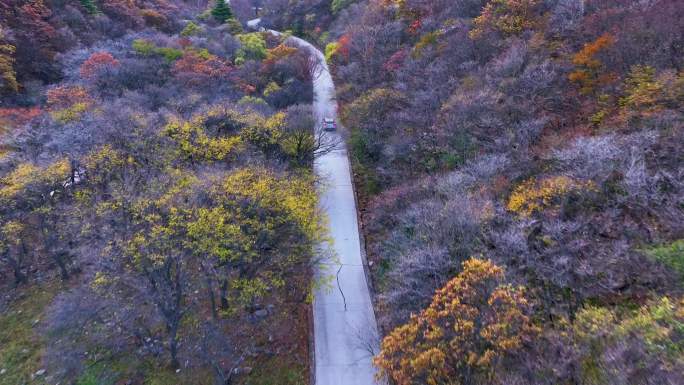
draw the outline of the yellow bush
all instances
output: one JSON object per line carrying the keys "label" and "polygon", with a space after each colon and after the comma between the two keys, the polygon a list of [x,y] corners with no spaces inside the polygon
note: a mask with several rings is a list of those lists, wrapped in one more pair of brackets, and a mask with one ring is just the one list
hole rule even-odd
{"label": "yellow bush", "polygon": [[490,0],[485,6],[479,16],[474,19],[473,23],[474,27],[469,34],[472,39],[476,39],[480,37],[488,31],[494,31],[502,34],[505,36],[517,35],[528,29],[535,27],[538,23],[538,18],[535,13],[535,9],[539,2],[538,0]]}
{"label": "yellow bush", "polygon": [[70,162],[66,159],[60,159],[45,167],[40,167],[30,163],[21,163],[4,177],[0,179],[0,204],[4,204],[9,205],[11,201],[27,197],[27,194],[41,196],[45,191],[58,186],[63,183],[69,178],[71,170]]}
{"label": "yellow bush", "polygon": [[5,36],[2,28],[0,28],[0,77],[2,80],[0,83],[0,87],[14,92],[18,92],[20,86],[16,78],[16,72],[14,67],[15,63],[15,59],[14,56],[17,48],[14,45],[8,44],[2,42]]}
{"label": "yellow bush", "polygon": [[553,206],[557,200],[570,192],[596,188],[592,182],[577,181],[566,176],[556,176],[543,179],[539,181],[533,178],[529,179],[517,186],[509,198],[507,205],[508,210],[519,214],[523,216],[528,216],[537,211]]}
{"label": "yellow bush", "polygon": [[240,150],[242,142],[241,136],[219,137],[213,137],[209,136],[203,126],[206,116],[198,116],[189,121],[184,121],[174,120],[167,124],[163,133],[171,138],[178,144],[180,152],[186,157],[191,160],[208,161],[217,161],[224,160],[230,155]]}
{"label": "yellow bush", "polygon": [[59,122],[64,124],[78,120],[87,110],[88,104],[84,102],[79,102],[74,104],[70,107],[52,112],[51,115],[53,119]]}
{"label": "yellow bush", "polygon": [[624,94],[619,100],[622,115],[628,118],[640,115],[643,116],[648,116],[658,112],[665,108],[672,108],[681,104],[684,99],[684,73],[676,74],[670,71],[665,71],[657,75],[654,67],[638,65],[632,67],[624,83]]}
{"label": "yellow bush", "polygon": [[430,32],[423,35],[419,41],[415,45],[412,54],[414,58],[420,57],[421,53],[427,48],[431,46],[438,48],[439,46],[439,39],[442,35],[442,32],[438,31]]}
{"label": "yellow bush", "polygon": [[266,87],[263,92],[263,96],[267,97],[272,94],[281,90],[281,88],[275,81],[271,81]]}

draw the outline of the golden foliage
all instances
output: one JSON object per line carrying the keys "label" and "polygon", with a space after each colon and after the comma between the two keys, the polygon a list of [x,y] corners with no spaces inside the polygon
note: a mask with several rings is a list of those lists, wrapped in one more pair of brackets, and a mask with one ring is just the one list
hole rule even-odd
{"label": "golden foliage", "polygon": [[538,18],[535,13],[535,9],[539,2],[538,0],[490,0],[485,6],[479,16],[473,20],[474,27],[469,34],[472,39],[476,39],[482,36],[489,31],[499,32],[505,36],[517,35],[528,29],[534,28],[538,23]]}
{"label": "golden foliage", "polygon": [[105,186],[113,181],[125,165],[135,163],[132,158],[125,158],[124,155],[114,149],[108,143],[95,149],[85,156],[83,161],[88,177],[90,183],[100,186]]}
{"label": "golden foliage", "polygon": [[388,376],[399,385],[426,384],[463,384],[470,375],[483,375],[496,366],[501,358],[521,348],[524,342],[538,334],[539,330],[532,322],[528,315],[530,305],[525,297],[523,288],[503,284],[504,270],[490,261],[472,258],[463,263],[463,271],[436,292],[429,307],[418,315],[414,315],[408,323],[396,328],[382,341],[381,351],[374,359],[374,363],[379,369],[379,376]]}
{"label": "golden foliage", "polygon": [[213,137],[209,135],[204,128],[205,120],[208,116],[198,116],[189,121],[172,120],[167,124],[164,130],[164,134],[171,138],[178,144],[180,152],[189,160],[210,161],[219,161],[227,159],[228,156],[234,154],[240,150],[242,142],[240,136],[220,137]]}
{"label": "golden foliage", "polygon": [[418,58],[425,49],[429,47],[434,47],[439,49],[439,38],[444,34],[440,31],[433,31],[435,32],[430,32],[423,35],[417,43],[415,44],[414,49],[411,55],[415,58]]}
{"label": "golden foliage", "polygon": [[278,61],[287,57],[297,52],[297,48],[287,46],[282,43],[272,49],[268,49],[266,53],[266,57],[264,61],[265,64],[273,64]]}
{"label": "golden foliage", "polygon": [[[13,58],[17,48],[13,45],[5,43],[0,43],[0,76],[3,80],[2,87],[13,92],[19,92],[19,84],[16,78],[16,72],[14,68],[15,59]],[[0,31],[0,40],[4,39],[4,34],[1,28]]]}
{"label": "golden foliage", "polygon": [[88,109],[88,103],[84,102],[78,102],[66,108],[60,110],[52,111],[51,115],[54,120],[64,124],[72,122],[79,120]]}
{"label": "golden foliage", "polygon": [[671,71],[665,71],[657,76],[655,68],[648,66],[637,65],[632,67],[624,83],[624,94],[619,100],[620,112],[623,118],[646,117],[659,112],[666,108],[676,108],[684,102],[684,71],[678,75]]}
{"label": "golden foliage", "polygon": [[267,149],[278,144],[282,137],[285,124],[285,119],[286,115],[281,111],[266,119],[265,119],[257,115],[255,118],[248,126],[244,127],[241,133],[241,137],[246,141],[255,145],[263,149]]}
{"label": "golden foliage", "polygon": [[561,198],[571,192],[596,188],[592,182],[577,181],[566,176],[555,176],[553,177],[545,178],[540,181],[533,178],[526,180],[515,188],[508,201],[507,206],[508,210],[519,214],[523,216],[528,216],[535,212],[551,207]]}
{"label": "golden foliage", "polygon": [[317,207],[318,199],[315,190],[311,188],[312,182],[311,177],[305,175],[298,178],[283,179],[277,178],[266,170],[241,169],[233,173],[224,180],[222,187],[225,194],[230,197],[241,197],[250,201],[255,202],[264,207],[269,207],[281,213],[283,217],[293,221],[310,237],[316,238],[321,235],[322,229]]}
{"label": "golden foliage", "polygon": [[14,200],[34,186],[38,187],[37,193],[40,194],[65,182],[71,174],[71,166],[68,159],[60,159],[44,167],[38,166],[31,163],[21,163],[4,177],[0,179],[0,204],[9,204],[8,200]]}

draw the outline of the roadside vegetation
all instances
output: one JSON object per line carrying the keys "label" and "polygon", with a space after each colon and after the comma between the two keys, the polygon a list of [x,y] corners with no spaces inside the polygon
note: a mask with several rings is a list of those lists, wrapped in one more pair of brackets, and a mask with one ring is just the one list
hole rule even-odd
{"label": "roadside vegetation", "polygon": [[273,14],[274,22],[305,26],[299,33],[324,46],[337,86],[342,122],[346,126],[357,188],[361,195],[362,220],[376,293],[376,308],[385,339],[375,361],[381,372],[399,384],[684,384],[682,247],[684,208],[684,129],[684,5],[677,1],[474,0],[454,1],[311,1],[290,12]]}
{"label": "roadside vegetation", "polygon": [[0,48],[0,73],[2,79],[0,191],[0,384],[308,384],[308,320],[313,250],[324,238],[311,165],[320,143],[313,133],[312,103],[312,64],[308,52],[286,46],[279,36],[244,31],[227,2],[35,1],[16,0],[0,7],[3,44]]}

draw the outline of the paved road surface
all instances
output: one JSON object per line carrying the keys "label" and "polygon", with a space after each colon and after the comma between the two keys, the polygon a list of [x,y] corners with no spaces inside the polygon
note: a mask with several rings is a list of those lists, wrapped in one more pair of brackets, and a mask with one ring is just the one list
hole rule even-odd
{"label": "paved road surface", "polygon": [[[324,260],[317,272],[317,278],[327,276],[333,279],[330,285],[317,289],[314,298],[314,309],[315,367],[316,385],[375,385],[374,377],[375,371],[371,363],[372,351],[377,352],[377,327],[363,265],[361,253],[354,195],[346,148],[337,133],[332,133],[340,142],[336,150],[318,158],[314,165],[315,173],[327,181],[327,188],[322,192],[321,206],[329,218],[330,234],[333,239],[335,256]],[[317,121],[321,122],[324,117],[336,117],[337,104],[334,98],[334,85],[322,53],[306,41],[292,36],[288,43],[309,48],[320,61],[320,70],[314,81],[314,107]]]}

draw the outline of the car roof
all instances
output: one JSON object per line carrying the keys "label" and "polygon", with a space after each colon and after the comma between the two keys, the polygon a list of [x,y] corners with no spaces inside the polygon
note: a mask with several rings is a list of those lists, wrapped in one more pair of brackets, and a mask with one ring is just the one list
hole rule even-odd
{"label": "car roof", "polygon": [[324,121],[328,122],[332,122],[335,120],[332,118],[324,118]]}

